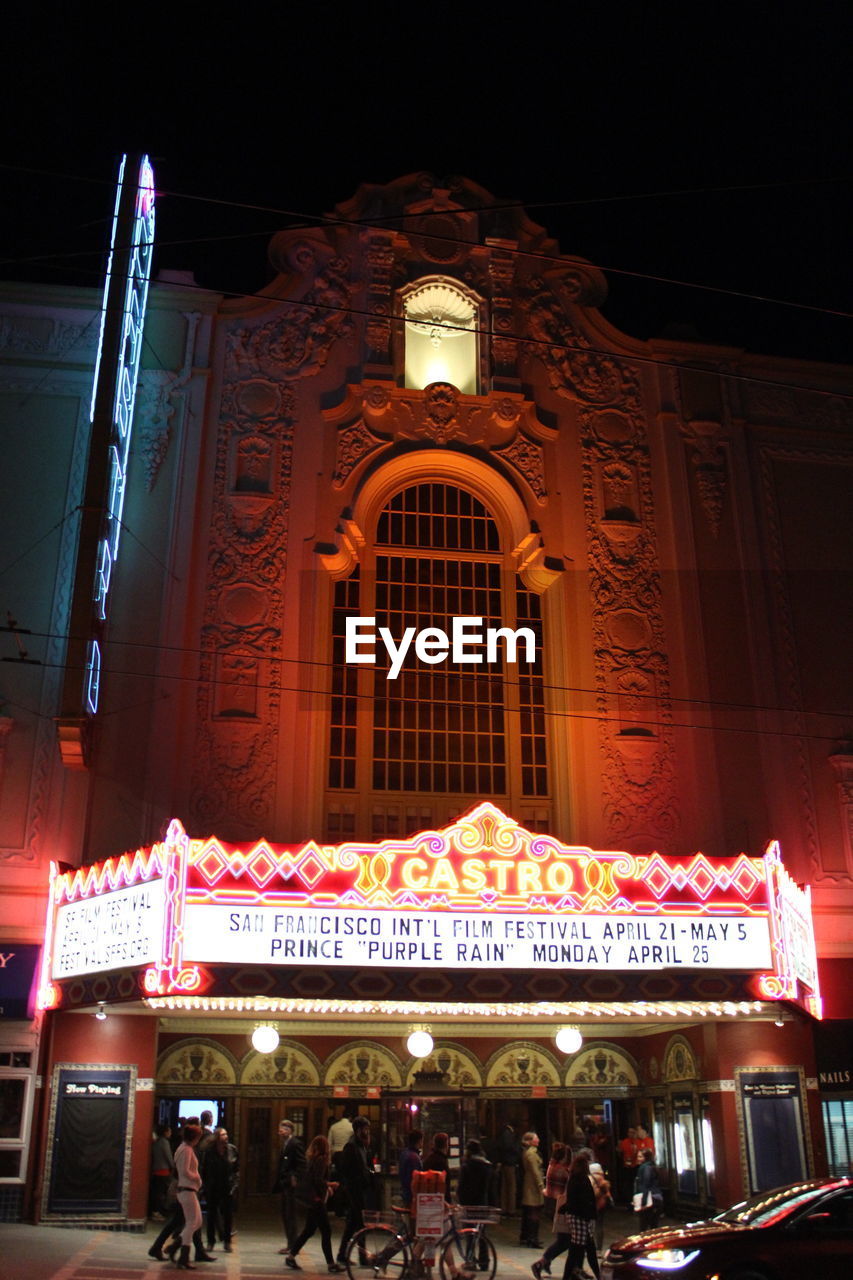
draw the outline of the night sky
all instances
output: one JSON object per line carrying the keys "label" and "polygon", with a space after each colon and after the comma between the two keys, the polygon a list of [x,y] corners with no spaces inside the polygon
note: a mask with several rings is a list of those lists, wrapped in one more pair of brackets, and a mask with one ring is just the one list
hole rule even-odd
{"label": "night sky", "polygon": [[[516,6],[509,17],[486,5],[243,5],[217,19],[213,8],[176,2],[169,6],[110,6],[102,23],[80,15],[86,7],[44,4],[5,22],[1,279],[100,285],[117,157],[124,150],[147,149],[154,161],[159,194],[156,268],[191,268],[202,285],[223,293],[252,293],[270,278],[265,248],[275,230],[331,211],[364,181],[383,182],[416,170],[466,175],[498,196],[521,201],[559,241],[563,251],[593,260],[607,273],[610,295],[604,313],[618,327],[641,338],[668,332],[778,355],[851,362],[851,142],[851,6],[846,3],[566,3],[549,18],[543,5]],[[693,288],[690,284],[799,304],[784,306]]]}

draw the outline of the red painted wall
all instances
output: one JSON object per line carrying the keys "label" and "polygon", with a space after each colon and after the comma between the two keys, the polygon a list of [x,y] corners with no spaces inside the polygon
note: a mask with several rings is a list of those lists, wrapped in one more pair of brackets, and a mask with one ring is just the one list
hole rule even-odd
{"label": "red painted wall", "polygon": [[[58,1012],[47,1016],[48,1055],[44,1070],[42,1138],[38,1161],[38,1181],[35,1189],[34,1210],[36,1220],[40,1220],[44,1193],[44,1173],[53,1069],[59,1063],[136,1066],[139,1079],[154,1079],[156,1066],[157,1018],[110,1013],[105,1021],[99,1021],[91,1013],[75,1014]],[[154,1092],[150,1089],[136,1092],[131,1147],[131,1168],[128,1219],[145,1220],[147,1213],[150,1151],[153,1120]]]}

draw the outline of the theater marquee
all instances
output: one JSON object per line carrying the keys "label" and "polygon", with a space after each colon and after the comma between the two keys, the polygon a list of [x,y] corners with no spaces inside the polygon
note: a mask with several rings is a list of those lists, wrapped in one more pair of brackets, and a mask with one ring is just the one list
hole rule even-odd
{"label": "theater marquee", "polygon": [[223,964],[292,967],[477,970],[731,971],[754,975],[762,998],[801,998],[817,1009],[817,976],[809,896],[790,881],[775,842],[761,858],[710,859],[699,853],[686,859],[591,850],[527,831],[486,802],[446,829],[374,844],[232,846],[213,838],[191,839],[175,819],[163,843],[90,867],[52,876],[41,999],[46,1008],[61,1002],[61,983],[85,975],[138,966],[144,995],[201,993],[211,986],[211,968]]}

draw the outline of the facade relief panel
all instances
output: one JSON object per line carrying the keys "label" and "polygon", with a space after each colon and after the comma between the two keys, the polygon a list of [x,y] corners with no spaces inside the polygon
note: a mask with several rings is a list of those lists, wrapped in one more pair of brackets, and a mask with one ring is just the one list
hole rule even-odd
{"label": "facade relief panel", "polygon": [[582,456],[583,504],[587,542],[600,745],[603,764],[603,811],[607,837],[631,849],[677,846],[680,827],[670,693],[669,661],[664,631],[661,580],[657,554],[650,454],[639,377],[628,361],[594,350],[585,333],[569,319],[564,287],[553,289],[542,279],[533,279],[524,300],[528,330],[537,341],[537,354],[557,395],[577,403]]}

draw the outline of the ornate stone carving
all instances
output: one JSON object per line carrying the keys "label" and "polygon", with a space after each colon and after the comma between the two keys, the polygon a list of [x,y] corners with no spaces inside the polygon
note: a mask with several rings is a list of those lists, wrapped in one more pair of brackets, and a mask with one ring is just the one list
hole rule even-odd
{"label": "ornate stone carving", "polygon": [[367,455],[382,446],[384,442],[370,432],[361,419],[339,433],[337,440],[335,471],[333,475],[333,486],[338,489],[344,487],[354,467]]}
{"label": "ornate stone carving", "polygon": [[562,298],[542,279],[533,279],[523,297],[528,332],[536,341],[535,354],[542,362],[556,393],[577,403],[582,449],[584,499],[601,753],[604,815],[609,838],[633,847],[673,846],[678,832],[674,746],[667,657],[656,546],[651,468],[637,371],[618,357],[594,350],[585,333],[572,323],[571,290],[564,279],[559,285]]}
{"label": "ornate stone carving", "polygon": [[677,1035],[668,1041],[663,1060],[663,1082],[668,1083],[698,1079],[699,1071],[695,1055],[689,1043],[683,1036]]}
{"label": "ornate stone carving", "polygon": [[544,452],[541,447],[522,436],[518,436],[510,445],[499,451],[499,456],[512,466],[525,480],[538,500],[543,503],[547,495],[544,467]]}
{"label": "ornate stone carving", "polygon": [[406,1087],[411,1087],[414,1081],[416,1072],[424,1071],[437,1073],[444,1077],[444,1083],[452,1088],[475,1087],[482,1087],[482,1072],[481,1065],[471,1052],[455,1044],[438,1043],[431,1054],[424,1060],[413,1059],[407,1075]]}
{"label": "ornate stone carving", "polygon": [[682,436],[689,443],[688,458],[692,466],[697,486],[699,501],[714,536],[718,536],[723,508],[729,482],[727,454],[720,440],[720,423],[694,420],[687,422],[681,420],[679,426]]}
{"label": "ornate stone carving", "polygon": [[820,881],[848,883],[851,878],[851,865],[848,860],[844,870],[828,869],[822,864],[810,754],[810,728],[803,710],[804,702],[795,625],[791,601],[788,594],[786,560],[774,473],[776,460],[801,462],[816,461],[850,465],[851,456],[848,448],[787,448],[771,445],[760,450],[760,476],[769,549],[773,572],[768,576],[774,593],[778,643],[779,673],[795,732],[789,736],[793,755],[789,784],[796,786],[811,871],[809,878],[813,884]]}
{"label": "ornate stone carving", "polygon": [[789,389],[771,386],[762,386],[759,381],[745,385],[744,391],[744,416],[753,421],[762,421],[793,425],[803,429],[813,426],[821,430],[831,429],[843,432],[849,429],[849,403],[841,397],[798,389]]}
{"label": "ornate stone carving", "polygon": [[159,369],[140,369],[134,413],[135,426],[140,452],[144,461],[147,492],[153,490],[160,467],[166,455],[172,432],[172,420],[178,409],[177,428],[182,429],[188,406],[188,396],[185,389],[192,375],[197,328],[201,318],[200,313],[183,313],[187,328],[182,368],[176,372]]}
{"label": "ornate stone carving", "polygon": [[456,388],[447,383],[432,383],[424,389],[425,422],[422,431],[437,444],[443,444],[459,432],[457,416],[460,394]]}
{"label": "ornate stone carving", "polygon": [[195,1085],[222,1084],[235,1084],[237,1079],[235,1063],[223,1048],[212,1041],[194,1040],[183,1042],[167,1050],[158,1061],[157,1083],[183,1083]]}
{"label": "ornate stone carving", "polygon": [[492,367],[492,385],[497,388],[515,384],[518,377],[517,361],[518,351],[514,313],[513,294],[518,245],[516,241],[488,240],[491,250],[489,257],[489,273],[491,284],[491,304],[490,309],[493,340],[491,347]]}
{"label": "ornate stone carving", "polygon": [[836,776],[844,853],[849,875],[853,876],[853,743],[845,741],[829,757],[829,762]]}
{"label": "ornate stone carving", "polygon": [[531,1085],[546,1085],[557,1086],[561,1083],[556,1062],[547,1051],[532,1043],[516,1042],[499,1051],[487,1062],[486,1075],[486,1087],[508,1086],[527,1087]]}
{"label": "ornate stone carving", "polygon": [[368,1087],[402,1087],[403,1074],[400,1063],[387,1048],[368,1041],[362,1041],[348,1046],[332,1054],[328,1062],[324,1083],[327,1087],[336,1084],[362,1085]]}
{"label": "ornate stone carving", "polygon": [[81,363],[94,360],[97,351],[100,329],[100,310],[96,310],[89,320],[83,322],[48,315],[0,313],[0,352],[9,357],[44,358],[59,363],[72,361]]}
{"label": "ornate stone carving", "polygon": [[558,395],[590,405],[609,406],[639,405],[639,382],[637,372],[614,356],[593,350],[587,337],[569,322],[563,305],[541,278],[533,278],[522,297],[527,320],[527,334],[535,343],[535,353],[542,362],[548,374],[550,384]]}
{"label": "ornate stone carving", "polygon": [[368,319],[365,330],[365,364],[379,375],[390,373],[392,355],[391,346],[392,281],[394,266],[393,233],[387,230],[372,228],[365,232],[367,273],[368,277],[367,300]]}
{"label": "ornate stone carving", "polygon": [[230,330],[226,352],[226,375],[232,383],[243,377],[265,377],[275,381],[300,379],[314,374],[326,364],[333,342],[352,331],[352,322],[347,310],[350,294],[348,279],[349,263],[344,258],[335,258],[316,276],[312,288],[299,303],[290,304],[265,322]]}
{"label": "ornate stone carving", "polygon": [[635,1067],[624,1052],[608,1044],[602,1043],[586,1047],[577,1054],[568,1067],[565,1080],[565,1087],[586,1086],[601,1088],[607,1086],[637,1086],[639,1082]]}
{"label": "ornate stone carving", "polygon": [[[323,262],[319,250],[310,263],[297,262],[295,266],[318,270],[311,287],[298,304],[285,306],[261,323],[236,325],[226,337],[225,374],[215,469],[197,710],[197,732],[190,818],[203,830],[217,829],[225,838],[241,839],[259,834],[270,824],[274,801],[280,695],[283,591],[281,586],[286,571],[295,395],[288,381],[316,374],[326,362],[333,342],[349,332],[347,262],[336,258]],[[288,242],[287,251],[299,255],[301,249]]]}
{"label": "ornate stone carving", "polygon": [[240,1077],[240,1086],[277,1085],[301,1085],[316,1086],[320,1084],[320,1073],[316,1061],[303,1047],[291,1042],[282,1041],[272,1054],[262,1054],[253,1050],[243,1062]]}

